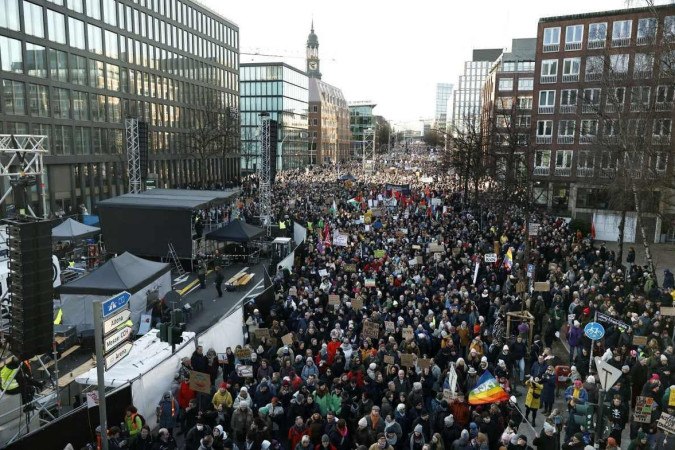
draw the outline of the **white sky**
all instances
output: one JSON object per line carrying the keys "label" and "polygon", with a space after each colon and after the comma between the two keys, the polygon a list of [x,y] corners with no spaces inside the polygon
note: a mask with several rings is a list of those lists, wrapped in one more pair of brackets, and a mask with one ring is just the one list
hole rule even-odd
{"label": "white sky", "polygon": [[[471,59],[472,49],[509,47],[512,38],[536,37],[538,18],[545,17],[625,8],[626,0],[422,0],[393,2],[382,0],[255,0],[200,0],[206,5],[238,25],[240,29],[240,51],[297,56],[284,61],[304,71],[306,41],[312,18],[318,38],[323,80],[342,89],[347,101],[370,100],[377,103],[376,113],[400,126],[423,119],[433,119],[435,108],[435,88],[438,81],[456,84],[465,60]],[[241,54],[240,62],[279,60]],[[633,6],[642,6],[644,0],[633,0]],[[672,3],[674,0],[662,0],[657,3]]]}

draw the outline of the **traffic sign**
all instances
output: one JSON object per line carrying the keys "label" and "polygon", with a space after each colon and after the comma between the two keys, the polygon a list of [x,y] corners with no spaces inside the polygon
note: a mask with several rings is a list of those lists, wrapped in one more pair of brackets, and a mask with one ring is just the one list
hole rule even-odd
{"label": "traffic sign", "polygon": [[621,377],[622,371],[606,362],[604,362],[601,358],[596,356],[594,359],[600,384],[605,391],[609,390],[617,381]]}
{"label": "traffic sign", "polygon": [[604,327],[600,323],[596,322],[590,322],[585,326],[584,331],[585,335],[590,339],[594,341],[600,339],[604,336],[605,332]]}
{"label": "traffic sign", "polygon": [[104,338],[103,347],[103,351],[107,352],[113,349],[118,346],[122,343],[128,340],[128,339],[132,334],[132,328],[129,326],[125,326]]}
{"label": "traffic sign", "polygon": [[130,319],[131,316],[131,312],[127,305],[126,309],[119,310],[119,311],[103,321],[103,334],[106,335]]}
{"label": "traffic sign", "polygon": [[129,354],[133,346],[132,342],[126,341],[125,343],[106,355],[105,356],[105,370],[109,370],[111,368]]}
{"label": "traffic sign", "polygon": [[124,291],[102,302],[102,317],[106,318],[117,311],[123,308],[128,302],[131,296],[129,292]]}

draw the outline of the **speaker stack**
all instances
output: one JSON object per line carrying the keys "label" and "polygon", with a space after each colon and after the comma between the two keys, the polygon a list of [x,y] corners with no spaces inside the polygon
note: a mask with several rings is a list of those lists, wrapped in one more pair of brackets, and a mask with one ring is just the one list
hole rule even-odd
{"label": "speaker stack", "polygon": [[50,352],[53,340],[53,282],[51,221],[24,218],[17,220],[6,220],[8,231],[9,269],[11,280],[9,288],[11,295],[11,325],[9,338],[13,354],[27,360],[38,354]]}

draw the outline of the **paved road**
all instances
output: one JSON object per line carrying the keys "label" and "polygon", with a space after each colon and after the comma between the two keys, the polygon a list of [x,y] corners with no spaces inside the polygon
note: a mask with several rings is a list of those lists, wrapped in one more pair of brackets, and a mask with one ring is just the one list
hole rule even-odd
{"label": "paved road", "polygon": [[[663,279],[663,270],[667,268],[671,270],[671,272],[675,271],[675,243],[664,243],[662,244],[650,244],[650,250],[656,267],[657,277],[660,283]],[[640,243],[633,243],[631,244],[624,244],[624,252],[623,259],[624,265],[628,250],[632,245],[636,251],[636,263],[639,265],[646,265],[646,259],[644,246]],[[607,249],[618,252],[618,244],[614,242],[595,241],[597,246],[604,242]]]}

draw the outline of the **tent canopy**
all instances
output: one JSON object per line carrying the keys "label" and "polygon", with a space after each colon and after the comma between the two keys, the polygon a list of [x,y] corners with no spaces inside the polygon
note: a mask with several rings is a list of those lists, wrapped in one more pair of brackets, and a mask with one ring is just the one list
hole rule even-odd
{"label": "tent canopy", "polygon": [[52,236],[54,240],[69,240],[86,238],[94,235],[100,233],[100,228],[86,225],[70,218],[69,218],[60,224],[52,228]]}
{"label": "tent canopy", "polygon": [[89,274],[63,286],[60,289],[61,294],[113,295],[126,290],[132,294],[145,287],[152,281],[170,270],[170,265],[166,263],[160,263],[146,260],[125,252],[125,253],[107,262]]}
{"label": "tent canopy", "polygon": [[247,242],[263,234],[265,230],[264,229],[244,222],[240,220],[233,220],[227,225],[211,232],[206,235],[206,239],[224,242],[230,241],[231,242]]}

